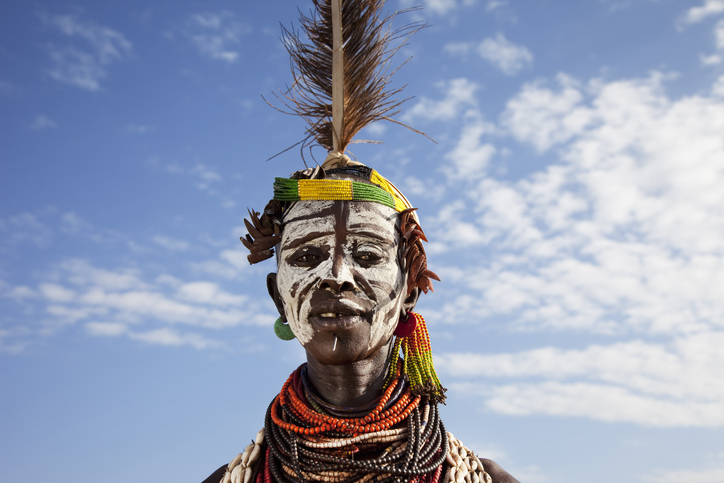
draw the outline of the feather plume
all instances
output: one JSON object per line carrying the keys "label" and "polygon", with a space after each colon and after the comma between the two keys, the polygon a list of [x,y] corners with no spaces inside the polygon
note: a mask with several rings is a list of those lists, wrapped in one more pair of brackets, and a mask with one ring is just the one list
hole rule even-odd
{"label": "feather plume", "polygon": [[[293,83],[287,92],[278,97],[289,110],[305,119],[308,124],[306,139],[302,143],[302,149],[315,143],[332,152],[343,154],[355,135],[364,127],[378,120],[392,121],[424,135],[413,128],[392,119],[406,99],[398,100],[393,98],[405,88],[388,89],[391,77],[397,69],[391,67],[391,58],[423,24],[413,23],[392,31],[391,22],[400,12],[382,15],[385,0],[313,0],[313,9],[309,16],[300,13],[301,31],[305,34],[306,40],[301,39],[300,32],[283,28],[283,41],[290,55]],[[334,67],[344,75],[333,75]],[[335,46],[335,27],[338,31]],[[332,18],[338,12],[337,19]]]}

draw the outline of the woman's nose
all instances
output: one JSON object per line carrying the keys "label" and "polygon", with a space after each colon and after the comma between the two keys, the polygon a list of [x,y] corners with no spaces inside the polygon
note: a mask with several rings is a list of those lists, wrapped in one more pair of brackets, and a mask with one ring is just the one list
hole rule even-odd
{"label": "woman's nose", "polygon": [[341,251],[335,252],[332,257],[331,263],[328,270],[323,275],[319,283],[320,288],[325,288],[338,293],[346,291],[355,291],[357,288],[354,280],[354,276],[348,261]]}

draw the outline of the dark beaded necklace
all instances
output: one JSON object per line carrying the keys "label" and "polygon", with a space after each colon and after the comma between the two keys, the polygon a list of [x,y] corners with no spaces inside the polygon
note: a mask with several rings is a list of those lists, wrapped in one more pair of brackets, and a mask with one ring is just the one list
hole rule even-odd
{"label": "dark beaded necklace", "polygon": [[398,363],[397,375],[379,399],[366,408],[347,408],[331,405],[320,397],[310,382],[304,364],[292,374],[277,397],[270,404],[265,417],[266,452],[262,468],[258,468],[256,483],[288,482],[303,483],[315,481],[330,483],[371,483],[392,482],[437,483],[440,477],[448,445],[447,434],[439,416],[437,404],[412,395]]}

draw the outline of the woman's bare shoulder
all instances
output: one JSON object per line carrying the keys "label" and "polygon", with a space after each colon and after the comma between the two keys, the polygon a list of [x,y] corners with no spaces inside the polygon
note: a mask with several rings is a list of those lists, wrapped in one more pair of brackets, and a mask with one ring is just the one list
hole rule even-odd
{"label": "woman's bare shoulder", "polygon": [[493,483],[520,483],[520,482],[492,460],[480,458],[480,460],[483,464],[485,470],[491,477]]}

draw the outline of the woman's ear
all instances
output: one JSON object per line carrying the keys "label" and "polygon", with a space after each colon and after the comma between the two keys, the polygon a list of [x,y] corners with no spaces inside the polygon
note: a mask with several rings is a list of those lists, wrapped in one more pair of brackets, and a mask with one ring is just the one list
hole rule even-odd
{"label": "woman's ear", "polygon": [[420,289],[416,285],[412,290],[403,303],[403,309],[407,312],[413,311],[414,308],[419,298],[420,294]]}
{"label": "woman's ear", "polygon": [[277,286],[277,273],[269,273],[267,276],[267,286],[268,292],[274,303],[282,319],[285,319],[285,315],[283,303]]}

